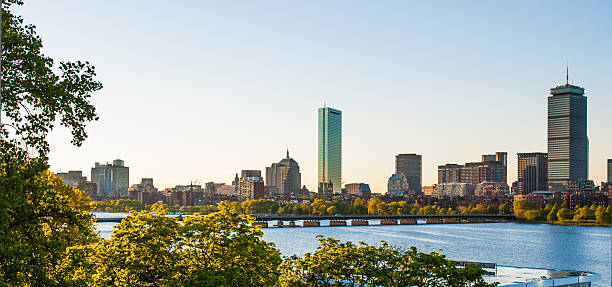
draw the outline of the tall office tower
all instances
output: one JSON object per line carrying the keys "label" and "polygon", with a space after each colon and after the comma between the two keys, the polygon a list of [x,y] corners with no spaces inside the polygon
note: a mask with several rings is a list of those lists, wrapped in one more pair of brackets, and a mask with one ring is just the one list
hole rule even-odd
{"label": "tall office tower", "polygon": [[129,167],[124,166],[124,161],[116,158],[111,165],[111,163],[101,165],[97,161],[91,171],[91,181],[97,184],[97,195],[103,197],[123,197],[127,196],[127,191],[129,187]]}
{"label": "tall office tower", "polygon": [[608,159],[607,162],[607,172],[608,176],[607,177],[607,181],[608,183],[612,183],[612,159]]}
{"label": "tall office tower", "polygon": [[342,189],[341,173],[342,165],[342,115],[340,110],[327,107],[323,107],[318,109],[318,187],[319,193],[327,194],[331,191],[335,194],[340,194]]}
{"label": "tall office tower", "polygon": [[547,178],[548,174],[547,170],[548,168],[548,155],[545,153],[536,152],[532,153],[518,153],[518,192],[521,194],[528,194],[534,191],[541,191],[546,190],[548,186],[548,182]]}
{"label": "tall office tower", "polygon": [[410,189],[416,192],[421,192],[422,186],[422,156],[415,154],[400,154],[396,156],[396,174],[403,174],[406,178]]}
{"label": "tall office tower", "polygon": [[587,99],[584,95],[584,89],[578,86],[570,85],[566,76],[566,84],[551,89],[551,96],[548,97],[548,179],[549,185],[552,190],[565,190],[567,183],[571,180],[588,180],[588,153],[587,120]]}
{"label": "tall office tower", "polygon": [[267,187],[273,187],[268,190],[273,190],[279,194],[292,194],[290,193],[299,194],[301,191],[301,176],[298,163],[289,156],[289,151],[287,151],[287,156],[278,163],[274,163],[269,167],[266,168],[266,182]]}

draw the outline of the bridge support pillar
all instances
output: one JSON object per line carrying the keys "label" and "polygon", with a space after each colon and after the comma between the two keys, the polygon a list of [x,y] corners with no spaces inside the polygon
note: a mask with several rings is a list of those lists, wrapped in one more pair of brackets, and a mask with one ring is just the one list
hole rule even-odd
{"label": "bridge support pillar", "polygon": [[414,219],[400,219],[399,224],[404,225],[413,225],[417,224],[417,221]]}
{"label": "bridge support pillar", "polygon": [[303,222],[303,227],[318,227],[320,226],[320,222],[315,220],[306,220],[304,221]]}
{"label": "bridge support pillar", "polygon": [[485,221],[481,218],[470,218],[466,220],[468,221],[466,222],[471,223],[481,223]]}
{"label": "bridge support pillar", "polygon": [[346,221],[342,220],[330,220],[330,226],[345,226],[347,225]]}
{"label": "bridge support pillar", "polygon": [[352,220],[351,223],[352,226],[365,226],[369,225],[369,222],[366,220]]}
{"label": "bridge support pillar", "polygon": [[380,225],[397,225],[397,220],[393,219],[381,219],[380,221]]}
{"label": "bridge support pillar", "polygon": [[426,224],[438,224],[442,223],[442,220],[441,220],[437,218],[429,218],[431,219],[426,219]]}

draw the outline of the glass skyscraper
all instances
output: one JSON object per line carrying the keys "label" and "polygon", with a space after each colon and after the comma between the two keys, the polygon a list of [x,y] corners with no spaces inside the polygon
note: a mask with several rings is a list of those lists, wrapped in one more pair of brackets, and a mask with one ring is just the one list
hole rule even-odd
{"label": "glass skyscraper", "polygon": [[548,97],[548,181],[549,185],[553,190],[565,188],[570,180],[588,180],[588,154],[589,144],[587,134],[587,99],[584,95],[584,89],[577,86],[571,85],[566,81],[565,85],[555,87],[551,89],[551,96]]}
{"label": "glass skyscraper", "polygon": [[340,110],[327,107],[323,107],[318,109],[318,189],[319,193],[330,194],[332,191],[335,195],[341,193],[342,185],[341,177],[342,163],[342,114]]}

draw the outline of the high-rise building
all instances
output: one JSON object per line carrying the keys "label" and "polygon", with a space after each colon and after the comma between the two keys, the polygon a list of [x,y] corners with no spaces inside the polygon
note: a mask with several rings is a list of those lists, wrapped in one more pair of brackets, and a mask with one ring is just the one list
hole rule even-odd
{"label": "high-rise building", "polygon": [[496,182],[507,183],[507,152],[497,152],[494,154],[482,155],[482,162],[473,162],[465,164],[461,171],[461,183],[467,183],[478,184],[484,182]]}
{"label": "high-rise building", "polygon": [[129,186],[129,167],[124,166],[124,160],[117,159],[110,163],[101,165],[97,161],[91,171],[91,181],[97,184],[97,196],[104,197],[126,197]]}
{"label": "high-rise building", "polygon": [[334,194],[340,194],[342,189],[341,173],[342,167],[342,114],[340,110],[327,107],[323,107],[318,109],[318,177],[319,193],[327,193],[332,190]]}
{"label": "high-rise building", "polygon": [[277,163],[273,163],[271,166],[266,168],[266,180],[265,182],[269,190],[274,190],[280,194],[299,194],[301,191],[301,174],[299,170],[299,166],[297,162],[289,156],[289,151],[287,151],[286,157]]}
{"label": "high-rise building", "polygon": [[410,189],[416,192],[421,192],[422,186],[422,156],[415,154],[400,154],[396,156],[396,174],[403,174],[406,178],[408,185]]}
{"label": "high-rise building", "polygon": [[547,175],[548,177],[548,157],[547,153],[535,152],[533,153],[518,153],[518,192],[521,194],[527,194],[536,191],[542,191],[547,190],[548,184]]}
{"label": "high-rise building", "polygon": [[607,162],[607,181],[608,183],[612,183],[612,159],[608,159]]}
{"label": "high-rise building", "polygon": [[567,77],[565,85],[555,87],[551,89],[551,96],[548,97],[548,180],[550,188],[554,190],[564,190],[570,180],[588,180],[588,154],[589,144],[587,134],[587,99],[584,95],[584,88],[569,84]]}
{"label": "high-rise building", "polygon": [[461,178],[461,170],[463,167],[463,165],[453,164],[448,164],[444,165],[438,166],[438,184],[447,183],[456,183],[460,182]]}
{"label": "high-rise building", "polygon": [[482,162],[476,162],[466,163],[465,165],[449,164],[438,166],[438,184],[449,183],[467,183],[478,184],[484,182],[496,182],[507,183],[507,152],[496,152],[495,154],[487,155],[482,155]]}

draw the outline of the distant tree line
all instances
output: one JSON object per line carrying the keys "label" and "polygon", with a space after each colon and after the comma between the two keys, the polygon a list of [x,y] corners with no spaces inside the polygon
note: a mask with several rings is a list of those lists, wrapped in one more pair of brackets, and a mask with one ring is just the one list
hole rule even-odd
{"label": "distant tree line", "polygon": [[576,208],[573,212],[564,204],[559,205],[558,203],[546,205],[544,209],[542,209],[535,203],[522,200],[513,201],[513,208],[515,216],[519,219],[534,222],[541,222],[545,221],[549,223],[558,224],[592,225],[610,226],[612,219],[611,214],[612,210],[612,206],[606,206],[608,207],[593,205]]}
{"label": "distant tree line", "polygon": [[[367,214],[386,215],[400,215],[411,214],[415,215],[444,214],[450,215],[455,214],[514,214],[518,219],[533,222],[546,222],[555,224],[600,225],[605,226],[610,225],[611,207],[598,206],[594,205],[581,207],[572,212],[565,205],[549,204],[543,209],[539,208],[538,204],[522,200],[514,201],[513,205],[505,204],[486,206],[480,204],[465,206],[460,206],[456,208],[443,208],[431,205],[421,207],[404,201],[385,202],[378,198],[372,198],[367,201],[357,197],[352,203],[341,200],[325,200],[318,198],[311,198],[310,200],[299,203],[280,204],[270,199],[249,200],[241,202],[226,202],[230,207],[239,212],[252,215],[263,214],[294,215],[333,215],[337,214],[350,215],[363,215]],[[95,211],[102,212],[124,212],[149,210],[151,206],[144,206],[138,201],[126,199],[97,201]],[[202,206],[164,206],[173,213],[196,214],[194,213],[207,214],[218,211],[217,205],[206,205]]]}
{"label": "distant tree line", "polygon": [[[227,202],[233,209],[246,214],[311,215],[333,215],[337,214],[350,215],[363,215],[367,214],[390,215],[417,214],[512,214],[511,206],[506,204],[495,205],[487,207],[481,204],[465,206],[454,208],[442,208],[431,205],[422,207],[403,201],[385,202],[377,198],[372,198],[367,201],[361,198],[357,198],[352,202],[341,200],[325,200],[318,198],[311,198],[298,203],[279,204],[271,199],[248,200],[241,202]],[[135,200],[123,199],[96,202],[95,212],[125,212],[147,210],[152,206],[146,206]],[[206,214],[218,211],[217,205],[191,206],[164,206],[172,213],[194,214],[195,213]]]}

